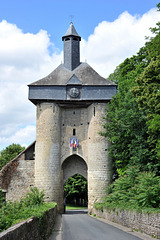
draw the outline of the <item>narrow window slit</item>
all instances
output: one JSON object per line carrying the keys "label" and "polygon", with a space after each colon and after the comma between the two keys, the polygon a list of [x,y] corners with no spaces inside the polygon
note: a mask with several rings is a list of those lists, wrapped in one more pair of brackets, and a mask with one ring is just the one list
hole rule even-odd
{"label": "narrow window slit", "polygon": [[73,136],[77,135],[76,134],[76,129],[73,129]]}

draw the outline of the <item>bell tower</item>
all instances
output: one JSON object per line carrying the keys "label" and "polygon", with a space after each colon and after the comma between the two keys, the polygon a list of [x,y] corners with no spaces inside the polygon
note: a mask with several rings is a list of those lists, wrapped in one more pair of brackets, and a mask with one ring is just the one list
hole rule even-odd
{"label": "bell tower", "polygon": [[81,38],[76,31],[72,22],[71,22],[69,27],[66,33],[62,38],[62,40],[64,43],[64,67],[71,71],[73,70],[80,65],[80,44]]}

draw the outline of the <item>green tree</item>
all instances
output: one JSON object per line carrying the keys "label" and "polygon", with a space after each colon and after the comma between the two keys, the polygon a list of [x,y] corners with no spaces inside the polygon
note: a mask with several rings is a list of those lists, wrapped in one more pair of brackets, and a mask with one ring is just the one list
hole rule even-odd
{"label": "green tree", "polygon": [[156,176],[153,172],[139,172],[139,170],[135,167],[130,167],[132,168],[128,168],[125,175],[120,177],[113,182],[110,186],[108,190],[108,195],[104,198],[104,203],[100,204],[97,204],[97,206],[101,207],[103,206],[107,208],[116,209],[114,208],[133,209],[142,209],[140,210],[152,208],[150,209],[154,210],[155,209],[159,210],[160,204],[160,176]]}
{"label": "green tree", "polygon": [[[135,85],[135,78],[142,72],[146,65],[146,61],[142,61],[146,56],[146,52],[143,48],[138,55],[126,60],[116,69],[115,73],[110,76],[113,80],[115,75],[116,79],[115,80],[118,84],[118,92],[109,104],[107,112],[105,128],[106,130],[104,134],[106,136],[108,136],[112,144],[109,151],[113,161],[113,165],[114,171],[117,171],[118,175],[123,175],[126,170],[128,166],[137,165],[143,170],[145,170],[148,159],[150,159],[150,152],[149,148],[147,141],[148,133],[147,135],[146,117],[143,111],[139,111],[138,104],[131,90]],[[144,53],[144,55],[141,54]]]}
{"label": "green tree", "polygon": [[79,174],[75,174],[75,175],[69,178],[66,182],[64,187],[65,195],[67,202],[71,203],[75,198],[77,203],[78,203],[79,199],[84,199],[86,203],[87,201],[87,181],[83,176]]}
{"label": "green tree", "polygon": [[22,152],[25,148],[23,147],[18,144],[14,144],[10,145],[0,152],[0,170],[1,170],[3,166],[7,164],[10,160],[14,159],[18,154]]}
{"label": "green tree", "polygon": [[156,168],[157,166],[157,173],[160,169],[160,55],[159,55],[151,61],[147,68],[146,67],[144,71],[136,80],[137,84],[132,90],[132,91],[137,99],[138,104],[139,108],[140,109],[146,113],[147,119],[147,132],[149,136],[147,140],[152,150],[155,157],[154,158],[154,164]]}
{"label": "green tree", "polygon": [[[148,40],[149,38],[149,42],[146,43],[147,48],[148,52],[148,58],[153,59],[157,57],[159,54],[160,56],[160,22],[158,22],[155,27],[151,28],[150,27],[151,32],[156,36],[152,37],[147,37]],[[160,11],[160,3],[158,3],[157,6],[157,10]]]}
{"label": "green tree", "polygon": [[[150,170],[155,171],[158,175],[159,169],[159,163],[157,159],[160,155],[160,141],[159,136],[160,126],[159,122],[160,106],[160,67],[159,63],[160,45],[160,23],[157,23],[156,27],[150,30],[156,35],[151,38],[149,38],[144,47],[141,48],[138,53],[130,58],[128,58],[121,64],[117,67],[113,74],[109,75],[110,80],[118,84],[118,92],[113,98],[108,107],[107,112],[105,128],[105,132],[103,134],[108,137],[112,144],[109,150],[110,155],[113,160],[113,165],[114,171],[118,173],[118,175],[123,175],[128,167],[135,165],[142,171],[146,171]],[[158,10],[160,10],[160,4],[157,4]]]}

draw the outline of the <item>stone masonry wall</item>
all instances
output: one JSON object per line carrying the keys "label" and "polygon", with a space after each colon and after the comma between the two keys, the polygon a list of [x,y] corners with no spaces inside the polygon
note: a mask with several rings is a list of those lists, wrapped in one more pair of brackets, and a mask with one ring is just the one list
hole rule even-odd
{"label": "stone masonry wall", "polygon": [[45,190],[45,195],[46,201],[53,201],[58,203],[58,210],[61,211],[63,204],[63,189],[62,174],[60,157],[61,141],[60,142],[61,130],[60,128],[61,124],[61,113],[60,109],[57,104],[45,102],[37,105],[37,127],[36,136],[35,159],[35,185],[41,190]]}
{"label": "stone masonry wall", "polygon": [[53,230],[54,225],[57,212],[57,208],[55,207],[54,209],[50,209],[50,210],[44,213],[44,218],[43,227],[37,217],[36,219],[35,217],[34,217],[15,225],[11,227],[7,230],[1,233],[0,234],[0,239],[3,240],[43,240],[48,239]]}
{"label": "stone masonry wall", "polygon": [[19,160],[19,161],[18,165],[16,169],[13,173],[11,177],[11,180],[7,190],[6,196],[6,200],[15,201],[19,201],[26,193],[30,191],[30,187],[33,187],[34,185],[34,169],[35,161],[33,160]]}
{"label": "stone masonry wall", "polygon": [[[88,179],[88,194],[89,208],[91,209],[96,201],[100,201],[106,193],[106,188],[110,182],[111,174],[111,161],[108,155],[108,148],[109,144],[106,138],[100,135],[100,132],[103,131],[104,118],[106,113],[106,103],[93,103],[89,106],[77,107],[73,105],[61,108],[58,104],[50,102],[44,102],[37,105],[37,133],[36,140],[35,163],[35,184],[40,190],[45,189],[46,201],[54,201],[58,203],[58,210],[63,210],[63,184],[67,177],[72,173],[74,174],[79,173]],[[75,149],[73,148],[69,148],[69,142],[71,137],[78,137],[79,141],[79,148]]]}
{"label": "stone masonry wall", "polygon": [[[33,143],[26,149],[15,158],[5,165],[0,172],[0,188],[4,191],[6,196],[6,200],[14,201],[18,201],[19,200],[28,192],[29,192],[31,186],[34,186],[34,166],[35,162],[33,158],[34,158],[34,147],[35,143]],[[30,157],[27,160],[26,157]]]}
{"label": "stone masonry wall", "polygon": [[64,161],[64,164],[62,165],[63,173],[63,178],[64,184],[66,180],[70,177],[78,173],[79,174],[80,174],[87,179],[88,175],[87,177],[87,166],[84,160],[75,154],[74,154]]}
{"label": "stone masonry wall", "polygon": [[[61,108],[61,116],[62,120],[61,125],[61,160],[64,171],[64,178],[66,181],[66,166],[69,170],[69,166],[66,162],[69,156],[71,157],[73,153],[74,158],[75,166],[70,164],[71,172],[77,171],[78,160],[76,156],[80,157],[86,162],[87,166],[88,193],[89,209],[91,209],[96,201],[100,201],[106,193],[106,188],[110,182],[111,176],[111,161],[108,155],[108,151],[109,143],[106,138],[99,134],[104,130],[103,126],[104,122],[104,118],[106,114],[107,103],[93,103],[88,107],[76,108]],[[73,148],[69,148],[69,141],[70,137],[78,137],[79,141],[79,149],[78,147],[75,152]],[[81,167],[79,169],[79,173],[83,172]]]}
{"label": "stone masonry wall", "polygon": [[101,217],[114,222],[133,229],[134,230],[143,232],[149,235],[158,239],[160,239],[160,214],[148,214],[132,212],[133,211],[122,210],[108,211],[104,209],[103,212],[101,210],[93,209],[92,214],[96,214],[96,216]]}
{"label": "stone masonry wall", "polygon": [[89,210],[91,210],[95,202],[98,202],[102,200],[102,199],[106,194],[106,189],[110,182],[112,173],[111,172],[111,160],[108,155],[108,151],[109,143],[105,137],[101,136],[100,132],[103,132],[104,130],[103,126],[105,121],[104,118],[106,114],[106,107],[107,107],[105,103],[97,103],[90,106],[89,105],[88,113],[89,125],[88,134],[87,139],[88,137],[88,190],[89,188],[88,195],[89,201],[88,206]]}
{"label": "stone masonry wall", "polygon": [[[63,163],[65,159],[66,159],[73,154],[77,154],[79,156],[83,158],[86,163],[88,162],[88,153],[87,136],[89,123],[88,118],[88,108],[78,108],[74,107],[76,108],[61,108],[61,119],[62,117],[61,124],[61,164]],[[79,141],[79,147],[75,152],[74,150],[69,148],[69,143],[70,137],[73,137],[73,138],[78,137]],[[75,128],[75,135],[73,136],[73,132]]]}

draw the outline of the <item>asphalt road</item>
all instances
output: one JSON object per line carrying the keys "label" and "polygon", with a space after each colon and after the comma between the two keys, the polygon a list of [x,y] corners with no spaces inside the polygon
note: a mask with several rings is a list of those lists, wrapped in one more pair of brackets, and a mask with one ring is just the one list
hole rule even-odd
{"label": "asphalt road", "polygon": [[64,213],[62,216],[62,222],[63,228],[62,239],[65,240],[139,240],[142,238],[139,238],[112,226],[107,224],[87,215],[87,212],[83,211],[79,211],[73,210],[71,211],[67,211],[65,215]]}

